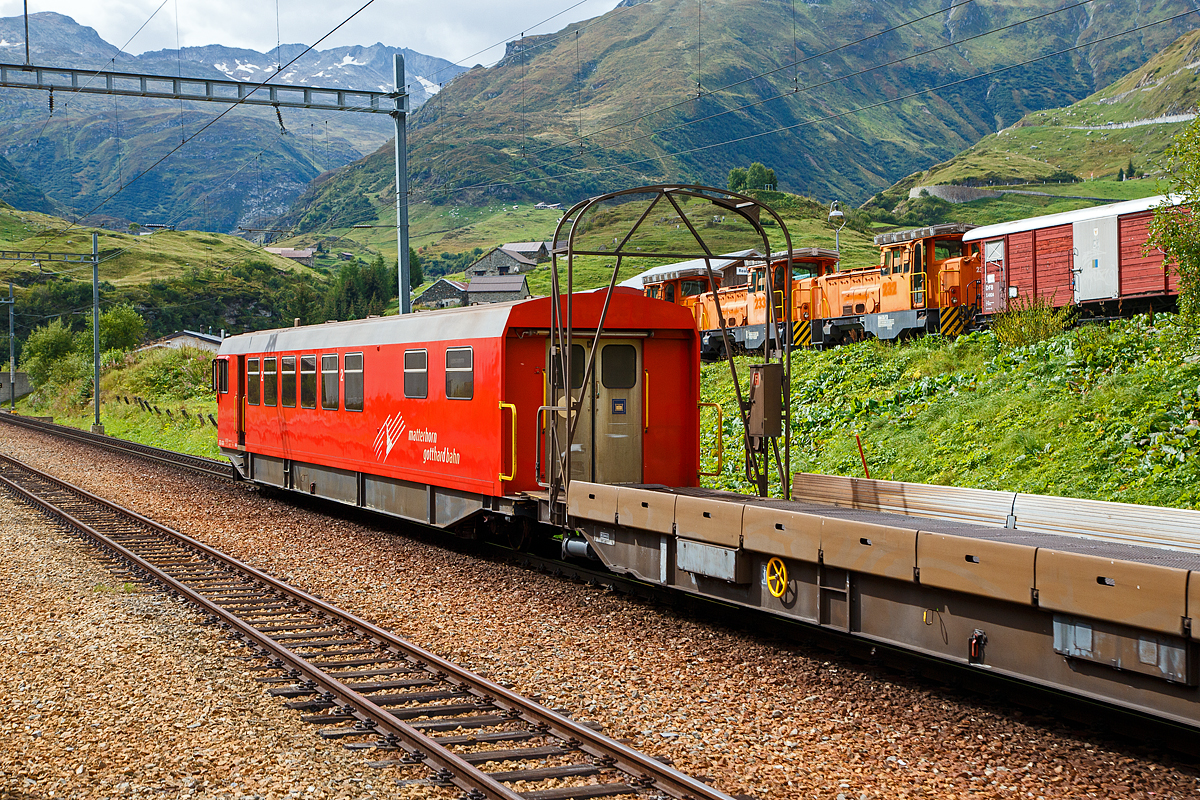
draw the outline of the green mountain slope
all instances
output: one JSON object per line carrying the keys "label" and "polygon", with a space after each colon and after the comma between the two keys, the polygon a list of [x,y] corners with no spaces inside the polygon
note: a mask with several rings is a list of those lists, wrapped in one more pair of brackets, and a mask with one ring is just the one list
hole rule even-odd
{"label": "green mountain slope", "polygon": [[[791,5],[753,0],[714,0],[701,8],[682,0],[659,0],[628,6],[552,35],[529,37],[509,44],[508,56],[493,69],[477,68],[461,75],[410,118],[409,139],[413,200],[480,206],[499,199],[563,201],[644,183],[691,181],[722,185],[730,168],[758,160],[775,169],[781,189],[816,197],[861,201],[905,175],[953,155],[1031,111],[1071,104],[1139,65],[1194,24],[1185,19],[930,93],[910,95],[1082,44],[1191,8],[1181,0],[1162,0],[1149,6],[1129,0],[1083,5],[984,38],[969,38],[1053,10],[1034,0],[972,0],[946,12],[941,0],[865,5],[840,1],[795,5],[795,49]],[[387,148],[325,181],[299,201],[287,218],[304,226],[327,225],[330,215],[310,213],[314,207],[348,203],[351,191],[367,194],[382,221],[391,213],[392,169]],[[925,15],[929,18],[835,52],[825,52]],[[876,65],[912,56],[910,60],[875,69]],[[797,52],[805,63],[789,68]]]}
{"label": "green mountain slope", "polygon": [[[1192,121],[1200,104],[1200,29],[1183,35],[1146,64],[1086,98],[1067,107],[1031,112],[1014,125],[984,138],[955,157],[903,179],[874,198],[866,207],[891,209],[906,201],[916,187],[955,185],[982,187],[1010,192],[1002,198],[983,199],[954,207],[963,220],[987,222],[1034,213],[1050,213],[1099,202],[1074,199],[1086,197],[1120,200],[1159,194],[1160,159],[1174,137]],[[1139,180],[1116,181],[1131,163],[1147,176]],[[1058,180],[1074,175],[1082,182],[1028,186],[1024,184]],[[1029,190],[1056,196],[1016,195]]]}

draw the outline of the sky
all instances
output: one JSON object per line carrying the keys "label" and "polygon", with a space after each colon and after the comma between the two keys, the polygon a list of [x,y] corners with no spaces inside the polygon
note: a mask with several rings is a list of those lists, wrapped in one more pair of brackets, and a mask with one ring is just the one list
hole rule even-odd
{"label": "sky", "polygon": [[[183,47],[219,44],[268,52],[279,42],[311,45],[364,4],[366,0],[332,3],[327,0],[52,0],[27,0],[29,13],[52,11],[72,17],[77,23],[94,28],[103,39],[133,54],[176,47],[176,24],[178,20],[178,41]],[[555,32],[571,22],[600,15],[616,6],[617,0],[393,0],[377,0],[318,47],[382,44],[407,48],[470,66],[495,62],[504,54],[503,43],[524,34]],[[20,16],[23,12],[23,0],[0,0],[0,16]]]}

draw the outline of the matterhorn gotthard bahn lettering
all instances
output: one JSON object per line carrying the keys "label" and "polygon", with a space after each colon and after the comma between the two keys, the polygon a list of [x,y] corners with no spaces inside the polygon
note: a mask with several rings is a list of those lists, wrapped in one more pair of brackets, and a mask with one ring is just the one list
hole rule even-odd
{"label": "matterhorn gotthard bahn lettering", "polygon": [[[374,440],[374,449],[377,459],[381,461],[387,460],[396,444],[400,441],[407,431],[407,441],[436,445],[438,436],[437,432],[424,429],[408,429],[401,412],[397,412],[387,418],[381,426]],[[455,465],[459,464],[461,457],[455,448],[430,446],[422,449],[421,458],[422,463],[434,462]]]}

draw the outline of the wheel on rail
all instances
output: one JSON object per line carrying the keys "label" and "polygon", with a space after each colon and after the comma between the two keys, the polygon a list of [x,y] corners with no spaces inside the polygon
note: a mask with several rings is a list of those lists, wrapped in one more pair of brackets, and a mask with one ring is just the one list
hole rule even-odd
{"label": "wheel on rail", "polygon": [[517,551],[523,552],[528,550],[533,540],[533,521],[527,517],[519,517],[504,525],[509,547]]}

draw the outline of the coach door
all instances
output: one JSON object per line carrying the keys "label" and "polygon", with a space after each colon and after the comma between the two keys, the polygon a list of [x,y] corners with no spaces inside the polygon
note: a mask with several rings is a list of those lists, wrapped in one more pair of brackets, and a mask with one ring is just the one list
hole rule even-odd
{"label": "coach door", "polygon": [[1074,246],[1075,302],[1112,299],[1119,295],[1117,231],[1117,218],[1113,216],[1073,223],[1072,233]]}
{"label": "coach door", "polygon": [[[642,481],[642,436],[645,425],[645,406],[646,378],[642,363],[642,341],[635,339],[602,339],[594,369],[585,392],[583,380],[592,344],[591,340],[576,340],[571,353],[571,396],[582,404],[574,438],[570,445],[571,478],[585,481],[605,483],[637,483]],[[559,448],[566,448],[566,413],[555,412]],[[559,461],[551,457],[550,470],[557,472]],[[560,398],[554,405],[562,407],[566,404]]]}
{"label": "coach door", "polygon": [[1004,265],[1005,255],[1005,239],[1000,239],[983,242],[984,253],[982,275],[982,314],[996,314],[1005,311],[1007,302],[1007,284]]}
{"label": "coach door", "polygon": [[642,362],[642,344],[641,340],[602,339],[597,367],[597,378],[594,389],[594,466],[595,482],[607,484],[641,483],[643,461],[642,438],[646,419],[644,403],[646,390],[646,377]]}
{"label": "coach door", "polygon": [[236,375],[235,383],[236,387],[236,393],[235,400],[236,404],[237,434],[237,445],[240,449],[245,447],[246,418],[246,389],[245,356],[234,356],[230,365]]}
{"label": "coach door", "polygon": [[[582,401],[574,439],[570,446],[571,478],[591,482],[594,474],[592,458],[593,448],[593,391],[583,391],[583,378],[591,348],[591,341],[576,340],[571,353],[571,396],[574,401]],[[545,447],[548,455],[549,472],[558,475],[562,448],[566,448],[567,434],[565,400],[560,396],[546,403],[565,410],[553,412],[553,417],[556,421],[556,434],[560,450],[556,458],[550,447],[550,440],[547,432]],[[558,369],[557,359],[552,359],[549,345],[547,345],[547,375]],[[594,384],[594,378],[589,383]]]}

